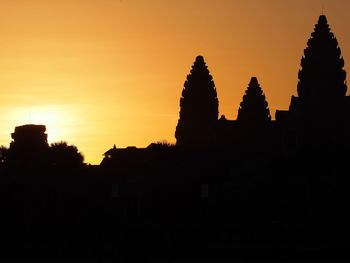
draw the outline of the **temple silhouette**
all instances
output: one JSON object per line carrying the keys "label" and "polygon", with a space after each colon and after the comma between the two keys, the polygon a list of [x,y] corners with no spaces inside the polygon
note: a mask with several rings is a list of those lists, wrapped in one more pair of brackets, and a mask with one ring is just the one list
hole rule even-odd
{"label": "temple silhouette", "polygon": [[345,94],[347,90],[343,59],[336,39],[330,29],[325,16],[321,15],[304,51],[298,76],[297,96],[292,96],[289,110],[277,110],[273,120],[263,90],[256,76],[247,81],[247,88],[239,106],[236,120],[229,120],[219,114],[219,102],[214,82],[202,56],[197,57],[185,82],[180,101],[179,119],[175,131],[176,145],[165,142],[155,142],[144,148],[133,147],[119,148],[115,145],[104,153],[104,157],[100,165],[87,165],[83,163],[83,157],[76,147],[63,142],[48,144],[45,125],[25,125],[16,127],[9,148],[0,147],[0,259],[43,259],[67,261],[125,262],[147,258],[153,262],[209,262],[245,261],[258,262],[265,260],[283,262],[318,260],[333,262],[348,260],[348,238],[350,234],[350,217],[348,212],[350,180],[348,162],[350,147],[348,136],[350,129],[350,97]]}
{"label": "temple silhouette", "polygon": [[347,144],[346,136],[349,132],[350,108],[350,97],[346,95],[347,88],[346,83],[346,73],[344,69],[344,63],[338,43],[330,29],[325,16],[321,14],[304,51],[304,55],[301,60],[301,68],[298,73],[297,97],[292,95],[289,110],[276,110],[275,120],[271,119],[267,101],[256,77],[252,77],[238,111],[237,120],[227,120],[224,115],[218,120],[218,100],[215,85],[202,56],[197,57],[184,85],[180,102],[180,117],[176,129],[175,135],[177,142],[177,146],[184,147],[208,146],[213,147],[251,147],[263,144],[267,147],[275,146],[281,149],[293,149],[340,148]]}
{"label": "temple silhouette", "polygon": [[[164,228],[154,228],[156,233],[165,232],[167,245],[159,243],[155,246],[176,248],[180,251],[187,248],[197,251],[221,249],[219,253],[236,253],[236,259],[245,259],[245,253],[299,260],[312,255],[325,260],[346,257],[346,236],[350,234],[349,217],[344,209],[349,201],[348,159],[350,144],[347,138],[350,130],[350,97],[345,94],[347,90],[344,63],[338,43],[328,24],[326,16],[321,15],[307,43],[298,74],[297,96],[292,96],[288,110],[277,110],[273,120],[263,90],[255,76],[248,80],[247,88],[239,106],[236,120],[227,120],[224,115],[219,118],[219,102],[214,81],[202,56],[197,56],[184,85],[180,99],[179,119],[175,130],[176,146],[156,142],[143,149],[132,147],[121,149],[114,147],[107,151],[101,165],[102,173],[110,175],[110,183],[118,190],[114,193],[119,196],[127,194],[150,200],[143,208],[147,210],[151,202],[156,212],[152,215],[166,216],[166,221],[146,221],[150,224],[155,222]],[[143,209],[142,215],[149,219],[149,213]],[[118,179],[111,174],[119,174]]]}

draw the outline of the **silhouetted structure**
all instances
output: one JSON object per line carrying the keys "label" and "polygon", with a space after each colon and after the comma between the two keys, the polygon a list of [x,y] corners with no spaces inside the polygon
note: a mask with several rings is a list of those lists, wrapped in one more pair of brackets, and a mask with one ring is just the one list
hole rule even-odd
{"label": "silhouetted structure", "polygon": [[16,127],[14,133],[10,134],[13,140],[10,145],[10,148],[23,149],[29,149],[34,150],[35,148],[40,149],[49,147],[48,146],[47,139],[46,128],[44,125],[40,125],[28,124],[29,125],[25,125]]}
{"label": "silhouetted structure", "polygon": [[344,61],[337,41],[330,29],[325,16],[321,15],[310,38],[304,51],[304,55],[301,60],[301,68],[298,74],[298,97],[292,96],[289,111],[276,111],[276,118],[277,122],[286,128],[285,139],[288,145],[293,145],[297,147],[313,149],[311,148],[338,147],[345,143],[345,135],[348,131],[350,98],[346,95],[347,88],[346,83],[346,73],[344,69]]}
{"label": "silhouetted structure", "polygon": [[214,142],[215,132],[218,116],[218,102],[216,90],[214,82],[209,72],[202,56],[198,56],[192,67],[191,73],[187,76],[187,80],[185,82],[180,101],[180,117],[176,128],[175,137],[176,137],[178,146],[198,146],[209,145]]}
{"label": "silhouetted structure", "polygon": [[49,146],[47,140],[46,127],[43,125],[39,125],[29,124],[25,125],[16,127],[14,133],[10,134],[13,140],[10,144],[10,146],[7,159],[10,163],[25,164],[30,166],[44,163],[47,161],[47,153]]}
{"label": "silhouetted structure", "polygon": [[114,145],[111,149],[110,149],[104,153],[104,157],[107,159],[111,159],[115,157],[118,153],[118,151],[115,144]]}
{"label": "silhouetted structure", "polygon": [[267,125],[271,120],[270,112],[269,110],[267,100],[266,102],[265,97],[256,77],[252,77],[250,81],[249,85],[244,96],[243,95],[243,100],[240,104],[240,107],[238,111],[237,121],[241,124],[256,127],[256,126]]}
{"label": "silhouetted structure", "polygon": [[[276,121],[272,121],[266,99],[256,77],[252,77],[239,108],[237,120],[228,120],[223,116],[218,120],[213,120],[218,116],[214,114],[200,114],[198,104],[197,100],[205,103],[205,98],[213,98],[207,91],[212,89],[193,88],[196,92],[196,99],[186,99],[187,90],[191,91],[190,74],[180,101],[180,117],[176,132],[177,145],[194,145],[199,144],[208,146],[250,148],[263,145],[268,148],[280,146],[280,150],[301,150],[340,149],[347,145],[346,136],[350,130],[350,97],[346,95],[346,73],[343,68],[344,63],[338,43],[330,29],[325,16],[321,15],[307,44],[301,63],[301,68],[298,74],[298,97],[292,96],[289,111],[276,110]],[[205,74],[196,74],[197,83],[207,83],[209,77]],[[197,59],[192,71],[196,72],[197,65],[201,65],[202,58],[200,55],[199,63]],[[209,138],[207,130],[210,126],[212,141],[202,139]],[[213,102],[206,101],[208,109],[212,109]],[[199,122],[209,124],[209,125],[199,125]],[[186,116],[192,116],[192,120],[188,117],[186,122]],[[192,85],[197,88],[201,85]],[[203,118],[207,118],[206,122]]]}
{"label": "silhouetted structure", "polygon": [[238,150],[243,151],[260,150],[264,148],[264,150],[271,148],[271,139],[273,136],[274,131],[269,109],[265,96],[260,86],[256,77],[252,77],[249,84],[242,101],[238,110],[237,120],[227,120],[224,115],[217,121],[216,136],[216,146],[222,148],[230,148],[234,147]]}

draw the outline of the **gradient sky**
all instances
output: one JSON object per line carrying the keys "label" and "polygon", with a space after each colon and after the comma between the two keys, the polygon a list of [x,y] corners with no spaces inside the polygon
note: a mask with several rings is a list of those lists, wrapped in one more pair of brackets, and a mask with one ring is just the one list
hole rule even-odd
{"label": "gradient sky", "polygon": [[11,140],[10,134],[16,126],[31,123],[47,125],[49,142],[64,141],[76,145],[84,155],[87,163],[99,164],[103,153],[115,144],[119,147],[132,146],[145,147],[153,142],[164,140],[175,142],[174,133],[178,118],[180,96],[184,82],[197,55],[203,55],[216,84],[219,100],[219,112],[231,120],[236,118],[239,105],[251,76],[257,76],[267,98],[273,119],[276,109],[288,109],[291,95],[296,95],[297,73],[300,67],[301,56],[319,15],[324,12],[339,42],[345,62],[346,72],[350,61],[350,0],[173,0],[0,0],[0,145],[8,146]]}

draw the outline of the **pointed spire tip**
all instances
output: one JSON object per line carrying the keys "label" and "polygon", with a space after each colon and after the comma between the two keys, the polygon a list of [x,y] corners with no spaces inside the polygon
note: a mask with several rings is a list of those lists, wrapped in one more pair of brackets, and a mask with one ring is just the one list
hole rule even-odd
{"label": "pointed spire tip", "polygon": [[250,83],[258,83],[257,77],[253,76],[254,77],[251,77]]}
{"label": "pointed spire tip", "polygon": [[200,55],[199,54],[196,58],[196,62],[204,62],[204,57]]}
{"label": "pointed spire tip", "polygon": [[328,23],[327,20],[326,16],[322,14],[323,15],[320,15],[318,20],[318,24],[327,24]]}

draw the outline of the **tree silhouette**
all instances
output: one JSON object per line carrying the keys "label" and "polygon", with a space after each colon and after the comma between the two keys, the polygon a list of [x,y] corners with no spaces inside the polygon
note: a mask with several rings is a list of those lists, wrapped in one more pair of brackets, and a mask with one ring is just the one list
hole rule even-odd
{"label": "tree silhouette", "polygon": [[58,142],[56,143],[52,143],[50,146],[49,152],[50,160],[51,164],[56,166],[59,167],[65,167],[63,168],[72,167],[78,167],[82,165],[84,160],[84,158],[82,154],[78,151],[77,147],[73,145],[69,145],[65,142]]}
{"label": "tree silhouette", "polygon": [[218,118],[218,100],[215,85],[212,77],[210,74],[203,57],[201,56],[197,56],[191,71],[184,84],[184,87],[180,101],[180,117],[176,128],[175,137],[176,137],[178,146],[190,146],[207,145],[213,142],[214,138],[214,132]]}
{"label": "tree silhouette", "polygon": [[153,143],[152,143],[147,147],[150,148],[155,147],[168,148],[173,147],[174,145],[173,143],[169,142],[166,140],[159,140],[161,141],[157,141]]}
{"label": "tree silhouette", "polygon": [[237,120],[244,124],[256,125],[269,123],[271,119],[270,113],[266,99],[256,77],[252,77],[249,84],[239,108]]}
{"label": "tree silhouette", "polygon": [[304,55],[301,60],[301,69],[298,74],[299,81],[298,84],[298,94],[303,103],[313,104],[326,101],[329,104],[337,103],[341,98],[345,96],[347,88],[345,81],[346,77],[346,73],[344,69],[344,61],[341,56],[341,52],[337,40],[334,35],[330,30],[326,17],[321,15],[310,38],[304,51]]}

